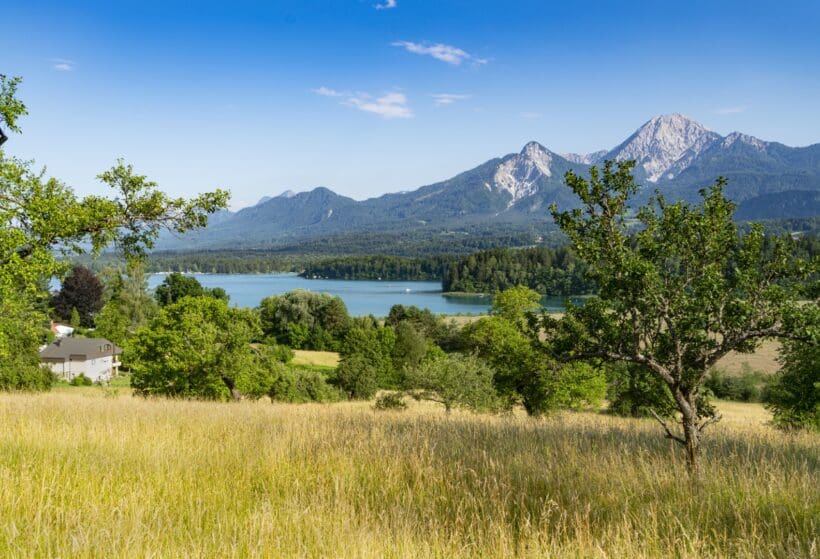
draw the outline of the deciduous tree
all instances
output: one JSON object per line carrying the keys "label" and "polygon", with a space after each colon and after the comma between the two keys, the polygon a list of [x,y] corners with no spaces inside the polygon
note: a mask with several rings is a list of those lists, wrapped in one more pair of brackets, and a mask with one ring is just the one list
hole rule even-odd
{"label": "deciduous tree", "polygon": [[64,320],[68,320],[76,309],[79,317],[79,323],[73,326],[93,327],[94,323],[94,316],[102,307],[103,285],[96,275],[86,267],[79,265],[75,265],[63,281],[60,290],[51,301],[57,315]]}
{"label": "deciduous tree", "polygon": [[631,173],[635,162],[606,162],[602,170],[592,166],[589,180],[568,171],[565,182],[580,198],[581,208],[561,212],[553,205],[551,214],[570,239],[578,255],[588,263],[590,276],[600,285],[600,294],[581,305],[569,305],[564,320],[544,319],[549,346],[565,359],[599,358],[643,365],[667,385],[681,415],[680,431],[658,416],[667,437],[683,445],[691,472],[696,473],[703,431],[720,417],[703,408],[702,387],[709,368],[730,351],[751,352],[762,338],[801,335],[800,321],[803,312],[795,300],[793,282],[807,272],[805,264],[792,260],[786,241],[778,240],[770,252],[763,251],[763,227],[753,226],[747,234],[740,235],[733,221],[734,204],[724,197],[725,179],[701,191],[701,204],[671,203],[659,195],[635,214],[637,229],[630,230],[630,199],[639,189]]}
{"label": "deciduous tree", "polygon": [[[121,161],[98,178],[114,192],[108,197],[97,195],[79,197],[65,184],[34,169],[33,164],[0,153],[0,292],[0,361],[16,359],[19,348],[16,342],[17,332],[31,328],[35,331],[41,328],[46,318],[39,309],[48,281],[66,270],[66,263],[58,258],[60,254],[89,252],[98,253],[105,247],[114,246],[126,255],[137,255],[152,247],[162,227],[182,232],[206,225],[208,214],[226,206],[229,194],[221,189],[189,199],[170,197],[158,189],[155,183],[135,173],[132,167]],[[19,79],[0,76],[0,125],[13,132],[21,132],[17,119],[26,113],[26,107],[16,96]],[[34,348],[40,340],[34,337]]]}

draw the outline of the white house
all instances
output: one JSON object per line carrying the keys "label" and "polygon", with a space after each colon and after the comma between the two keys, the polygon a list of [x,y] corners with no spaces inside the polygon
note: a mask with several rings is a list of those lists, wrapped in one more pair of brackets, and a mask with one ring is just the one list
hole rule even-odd
{"label": "white house", "polygon": [[93,381],[105,381],[116,375],[121,364],[118,357],[123,350],[105,338],[83,338],[65,337],[55,341],[40,352],[41,363],[49,367],[55,374],[69,381],[82,373]]}

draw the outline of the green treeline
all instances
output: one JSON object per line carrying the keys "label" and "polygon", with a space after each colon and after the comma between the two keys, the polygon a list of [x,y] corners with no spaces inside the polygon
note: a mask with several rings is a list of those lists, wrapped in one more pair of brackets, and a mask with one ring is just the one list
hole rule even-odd
{"label": "green treeline", "polygon": [[422,258],[407,258],[392,256],[376,255],[374,256],[351,256],[323,259],[306,265],[300,276],[307,278],[340,279],[345,280],[379,280],[406,281],[415,280],[436,281],[441,280],[448,264],[455,261],[455,258],[446,256],[433,256]]}
{"label": "green treeline", "polygon": [[554,295],[577,295],[595,292],[595,283],[586,276],[586,266],[567,248],[552,249],[543,247],[520,249],[494,249],[470,255],[449,266],[443,278],[442,287],[445,292],[470,292],[493,293],[521,285],[527,286],[541,294]]}

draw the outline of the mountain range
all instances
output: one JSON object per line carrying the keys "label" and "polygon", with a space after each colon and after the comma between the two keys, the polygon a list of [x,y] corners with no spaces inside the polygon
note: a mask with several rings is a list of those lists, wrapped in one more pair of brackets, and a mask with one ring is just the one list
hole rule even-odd
{"label": "mountain range", "polygon": [[587,154],[556,153],[536,142],[529,142],[518,152],[495,158],[449,179],[408,192],[392,193],[361,201],[342,196],[325,187],[297,193],[289,191],[274,197],[265,196],[254,206],[217,215],[206,229],[178,238],[163,238],[160,249],[280,248],[337,237],[410,235],[416,238],[446,234],[482,235],[489,231],[547,231],[552,226],[547,206],[574,207],[579,201],[564,183],[564,175],[569,169],[586,176],[590,167],[608,160],[636,160],[634,174],[642,187],[639,202],[658,190],[669,199],[697,200],[698,191],[723,176],[729,180],[726,195],[738,204],[737,219],[799,218],[820,215],[820,143],[805,147],[790,147],[737,132],[723,136],[678,113],[653,117],[615,148]]}

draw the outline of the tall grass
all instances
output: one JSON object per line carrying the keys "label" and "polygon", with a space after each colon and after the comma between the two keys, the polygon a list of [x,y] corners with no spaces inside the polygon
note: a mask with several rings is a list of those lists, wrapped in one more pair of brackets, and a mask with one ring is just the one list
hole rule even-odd
{"label": "tall grass", "polygon": [[753,404],[729,404],[724,411],[730,419],[717,427],[706,443],[703,479],[697,491],[691,494],[682,457],[650,422],[579,413],[537,422],[519,417],[487,417],[456,413],[447,418],[439,409],[420,405],[403,413],[375,412],[366,404],[302,405],[230,404],[111,398],[87,390],[39,395],[2,395],[0,403],[0,557],[596,557],[810,557],[817,554],[820,501],[818,438],[814,435],[784,436],[763,425],[765,411]]}

